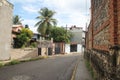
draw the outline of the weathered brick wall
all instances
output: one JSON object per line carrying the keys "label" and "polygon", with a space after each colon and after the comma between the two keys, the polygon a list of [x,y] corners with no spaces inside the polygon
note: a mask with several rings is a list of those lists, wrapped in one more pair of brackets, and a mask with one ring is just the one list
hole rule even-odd
{"label": "weathered brick wall", "polygon": [[95,35],[94,34],[94,39],[93,40],[94,44],[93,44],[96,49],[99,49],[104,50],[102,49],[106,50],[103,48],[107,48],[108,50],[108,44],[110,44],[109,39],[110,41],[110,37],[108,36],[110,36],[109,32],[109,28],[111,27],[108,26],[106,27],[98,33]]}
{"label": "weathered brick wall", "polygon": [[93,28],[93,48],[104,50],[108,50],[108,46],[110,42],[108,41],[110,41],[109,28],[110,24],[109,20],[111,16],[109,14],[109,0],[91,0],[92,6],[91,5],[92,11],[92,22],[93,26],[92,24]]}
{"label": "weathered brick wall", "polygon": [[[86,37],[86,41],[88,41],[86,45],[87,47],[85,53],[86,58],[90,61],[91,61],[91,63],[97,73],[97,80],[120,80],[120,1],[118,0],[91,0],[91,22],[88,28],[87,36]],[[90,45],[92,45],[92,48],[90,48]],[[92,31],[92,37],[90,36],[91,34]]]}
{"label": "weathered brick wall", "polygon": [[118,20],[118,30],[117,34],[118,38],[118,43],[120,46],[120,1],[118,0],[117,1],[117,10],[118,14],[117,12]]}
{"label": "weathered brick wall", "polygon": [[12,10],[12,5],[5,0],[0,0],[1,5],[0,8],[0,60],[6,60],[10,58],[10,53],[11,41],[11,37],[12,23],[12,12],[13,8]]}
{"label": "weathered brick wall", "polygon": [[88,32],[86,32],[85,35],[85,46],[87,50],[89,45],[88,44],[89,41],[87,40],[89,40],[88,37]]}
{"label": "weathered brick wall", "polygon": [[88,37],[88,49],[92,49],[93,45],[92,39],[93,41],[92,36],[93,32],[92,31],[92,24],[91,22],[88,28],[88,35],[87,33]]}

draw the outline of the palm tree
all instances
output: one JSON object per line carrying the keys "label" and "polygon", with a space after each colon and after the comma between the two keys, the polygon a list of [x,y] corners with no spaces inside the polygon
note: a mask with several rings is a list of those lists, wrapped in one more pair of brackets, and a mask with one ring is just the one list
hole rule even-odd
{"label": "palm tree", "polygon": [[14,17],[13,15],[13,24],[17,25],[18,24],[22,24],[21,21],[22,23],[21,17],[19,15],[15,15]]}
{"label": "palm tree", "polygon": [[37,30],[40,34],[41,32],[41,35],[45,36],[50,34],[50,30],[53,26],[54,24],[54,27],[57,23],[57,20],[53,18],[53,17],[55,13],[54,11],[48,9],[48,8],[45,7],[43,8],[39,11],[37,12],[40,14],[37,18],[36,16],[36,19],[40,20],[34,25],[38,27]]}

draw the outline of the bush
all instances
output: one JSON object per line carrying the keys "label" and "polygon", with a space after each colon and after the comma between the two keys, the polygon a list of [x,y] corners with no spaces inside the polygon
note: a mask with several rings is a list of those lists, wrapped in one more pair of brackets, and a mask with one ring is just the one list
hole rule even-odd
{"label": "bush", "polygon": [[85,62],[86,66],[90,73],[93,79],[96,80],[95,75],[95,74],[91,65],[89,61],[85,60]]}
{"label": "bush", "polygon": [[12,65],[19,64],[21,62],[17,60],[13,60],[8,63],[4,65],[7,65],[5,66]]}
{"label": "bush", "polygon": [[35,42],[33,43],[31,43],[30,47],[33,48],[37,47],[37,43]]}
{"label": "bush", "polygon": [[20,33],[15,37],[17,38],[14,38],[14,48],[20,48],[24,46],[27,46],[28,41],[29,42],[33,35],[33,32],[31,30],[24,28],[23,28]]}
{"label": "bush", "polygon": [[3,63],[0,63],[0,67],[4,66]]}

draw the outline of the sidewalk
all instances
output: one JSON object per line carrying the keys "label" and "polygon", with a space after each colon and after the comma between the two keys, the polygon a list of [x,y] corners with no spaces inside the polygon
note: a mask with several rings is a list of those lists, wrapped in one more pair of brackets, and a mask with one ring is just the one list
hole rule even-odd
{"label": "sidewalk", "polygon": [[81,58],[80,56],[79,62],[77,67],[75,76],[75,80],[93,80],[90,73],[87,69],[85,63],[85,61],[82,55],[81,54]]}

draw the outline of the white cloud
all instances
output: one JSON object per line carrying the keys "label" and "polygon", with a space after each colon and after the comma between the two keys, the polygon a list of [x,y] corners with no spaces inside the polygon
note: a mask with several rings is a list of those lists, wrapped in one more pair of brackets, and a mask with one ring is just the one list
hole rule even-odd
{"label": "white cloud", "polygon": [[40,0],[7,0],[13,3],[25,3],[23,4],[31,3],[35,3]]}
{"label": "white cloud", "polygon": [[[58,21],[58,25],[61,26],[66,26],[66,24],[70,27],[71,25],[75,25],[81,27],[85,27],[87,21],[88,23],[90,19],[89,18],[90,15],[88,15],[90,10],[89,11],[90,5],[90,0],[23,0],[25,1],[21,0],[8,0],[10,1],[14,3],[14,4],[16,3],[20,3],[22,7],[22,9],[28,12],[32,12],[31,13],[33,16],[35,12],[37,12],[40,8],[44,7],[48,7],[48,8],[52,9],[57,12],[55,16],[54,16]],[[33,19],[26,19],[28,20],[23,19],[25,20],[24,23],[33,26],[34,23],[35,25],[35,20]],[[39,16],[37,15],[35,15],[35,16]],[[29,14],[24,14],[27,15]]]}
{"label": "white cloud", "polygon": [[37,13],[38,10],[35,6],[31,5],[24,5],[22,6],[23,10],[34,13],[35,11]]}
{"label": "white cloud", "polygon": [[38,20],[30,19],[26,19],[22,22],[23,24],[24,25],[28,24],[30,29],[34,32],[36,33],[37,31],[36,32],[37,27],[35,27],[35,25],[37,21]]}
{"label": "white cloud", "polygon": [[[57,13],[55,17],[60,19],[58,19],[59,22],[59,26],[61,23],[61,26],[65,26],[67,24],[68,26],[75,25],[79,26],[80,27],[84,27],[86,25],[86,21],[87,23],[89,19],[89,15],[86,15],[89,13],[90,1],[91,0],[45,0],[45,4],[50,5],[54,5],[50,7],[56,10],[54,11],[58,12]],[[64,18],[61,18],[62,17]]]}

